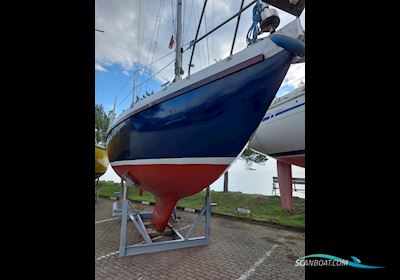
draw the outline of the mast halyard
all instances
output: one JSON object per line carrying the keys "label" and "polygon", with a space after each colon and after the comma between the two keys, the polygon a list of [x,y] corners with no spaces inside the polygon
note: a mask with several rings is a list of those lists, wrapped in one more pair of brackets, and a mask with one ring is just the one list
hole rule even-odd
{"label": "mast halyard", "polygon": [[182,0],[177,0],[177,25],[176,42],[176,46],[175,50],[176,54],[175,69],[175,78],[174,80],[176,81],[181,79],[182,69],[182,54],[181,45],[182,25],[181,21],[182,9]]}

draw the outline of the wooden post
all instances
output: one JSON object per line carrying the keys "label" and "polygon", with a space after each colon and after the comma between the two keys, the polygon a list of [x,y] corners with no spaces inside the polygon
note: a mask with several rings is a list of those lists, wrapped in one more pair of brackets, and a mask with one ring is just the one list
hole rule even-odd
{"label": "wooden post", "polygon": [[224,174],[224,187],[223,192],[228,192],[228,172],[227,170]]}

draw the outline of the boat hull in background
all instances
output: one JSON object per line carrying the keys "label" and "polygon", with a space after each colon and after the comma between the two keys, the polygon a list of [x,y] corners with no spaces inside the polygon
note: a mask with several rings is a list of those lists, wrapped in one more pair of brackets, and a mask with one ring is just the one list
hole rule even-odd
{"label": "boat hull in background", "polygon": [[253,149],[270,156],[280,161],[302,167],[305,167],[305,89],[300,92],[296,93],[286,100],[271,105],[259,126],[249,142],[249,148]]}
{"label": "boat hull in background", "polygon": [[300,88],[294,92],[282,97],[272,104],[266,115],[249,142],[249,148],[271,156],[277,160],[277,168],[281,205],[284,210],[288,211],[292,211],[292,197],[293,193],[292,184],[292,174],[291,165],[294,165],[305,168],[305,88]]}

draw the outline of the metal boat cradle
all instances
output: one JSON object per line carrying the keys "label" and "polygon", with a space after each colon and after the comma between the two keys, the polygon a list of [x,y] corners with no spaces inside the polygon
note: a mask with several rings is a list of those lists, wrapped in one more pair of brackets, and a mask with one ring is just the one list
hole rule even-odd
{"label": "metal boat cradle", "polygon": [[[209,187],[206,190],[205,202],[202,210],[198,213],[187,234],[184,236],[175,228],[169,222],[167,227],[171,230],[173,240],[154,242],[157,237],[153,239],[149,235],[146,221],[152,220],[152,212],[140,212],[136,211],[132,203],[126,198],[128,185],[132,186],[136,184],[127,176],[121,183],[121,187],[120,192],[116,193],[119,197],[119,201],[113,203],[113,216],[117,216],[121,218],[119,256],[129,256],[155,252],[199,246],[208,245],[210,241],[211,231],[210,222],[211,224],[211,208],[217,205],[211,202]],[[144,244],[141,243],[133,245],[126,245],[127,224],[129,220],[131,221],[144,240]],[[204,236],[192,237],[194,231],[200,222],[203,216],[205,217]],[[168,235],[164,233],[164,235],[161,235],[157,238],[161,238]]]}

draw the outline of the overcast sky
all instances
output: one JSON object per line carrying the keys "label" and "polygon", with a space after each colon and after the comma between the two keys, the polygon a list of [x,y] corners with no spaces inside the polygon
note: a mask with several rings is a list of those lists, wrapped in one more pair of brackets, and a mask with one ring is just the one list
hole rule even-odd
{"label": "overcast sky", "polygon": [[[121,109],[129,107],[132,98],[128,95],[132,88],[132,80],[121,90],[133,72],[137,69],[141,69],[136,85],[147,79],[174,60],[174,53],[145,69],[144,71],[143,66],[173,51],[167,47],[171,37],[175,32],[176,0],[154,0],[150,1],[142,0],[95,0],[95,27],[105,33],[95,32],[96,103],[101,103],[110,110],[117,95],[117,105],[121,103],[116,113],[120,113]],[[194,54],[192,74],[208,66],[217,60],[226,58],[229,54],[235,27],[237,20],[233,20],[199,43]],[[228,18],[239,10],[241,0],[209,0],[207,6],[199,35],[203,34]],[[183,0],[183,44],[187,43],[194,39],[204,0]],[[252,6],[242,14],[234,51],[238,52],[246,47],[246,34],[252,23]],[[174,75],[174,62],[167,67],[148,83],[140,88],[140,96],[146,91],[158,91],[161,84],[172,80]],[[304,64],[298,64],[292,66],[282,85],[286,93],[297,86],[304,75]],[[278,9],[281,22],[278,29],[296,18],[295,17]],[[183,54],[183,67],[186,76],[190,55],[190,49]],[[305,10],[300,18],[305,29]],[[246,0],[244,5],[252,1]]]}

